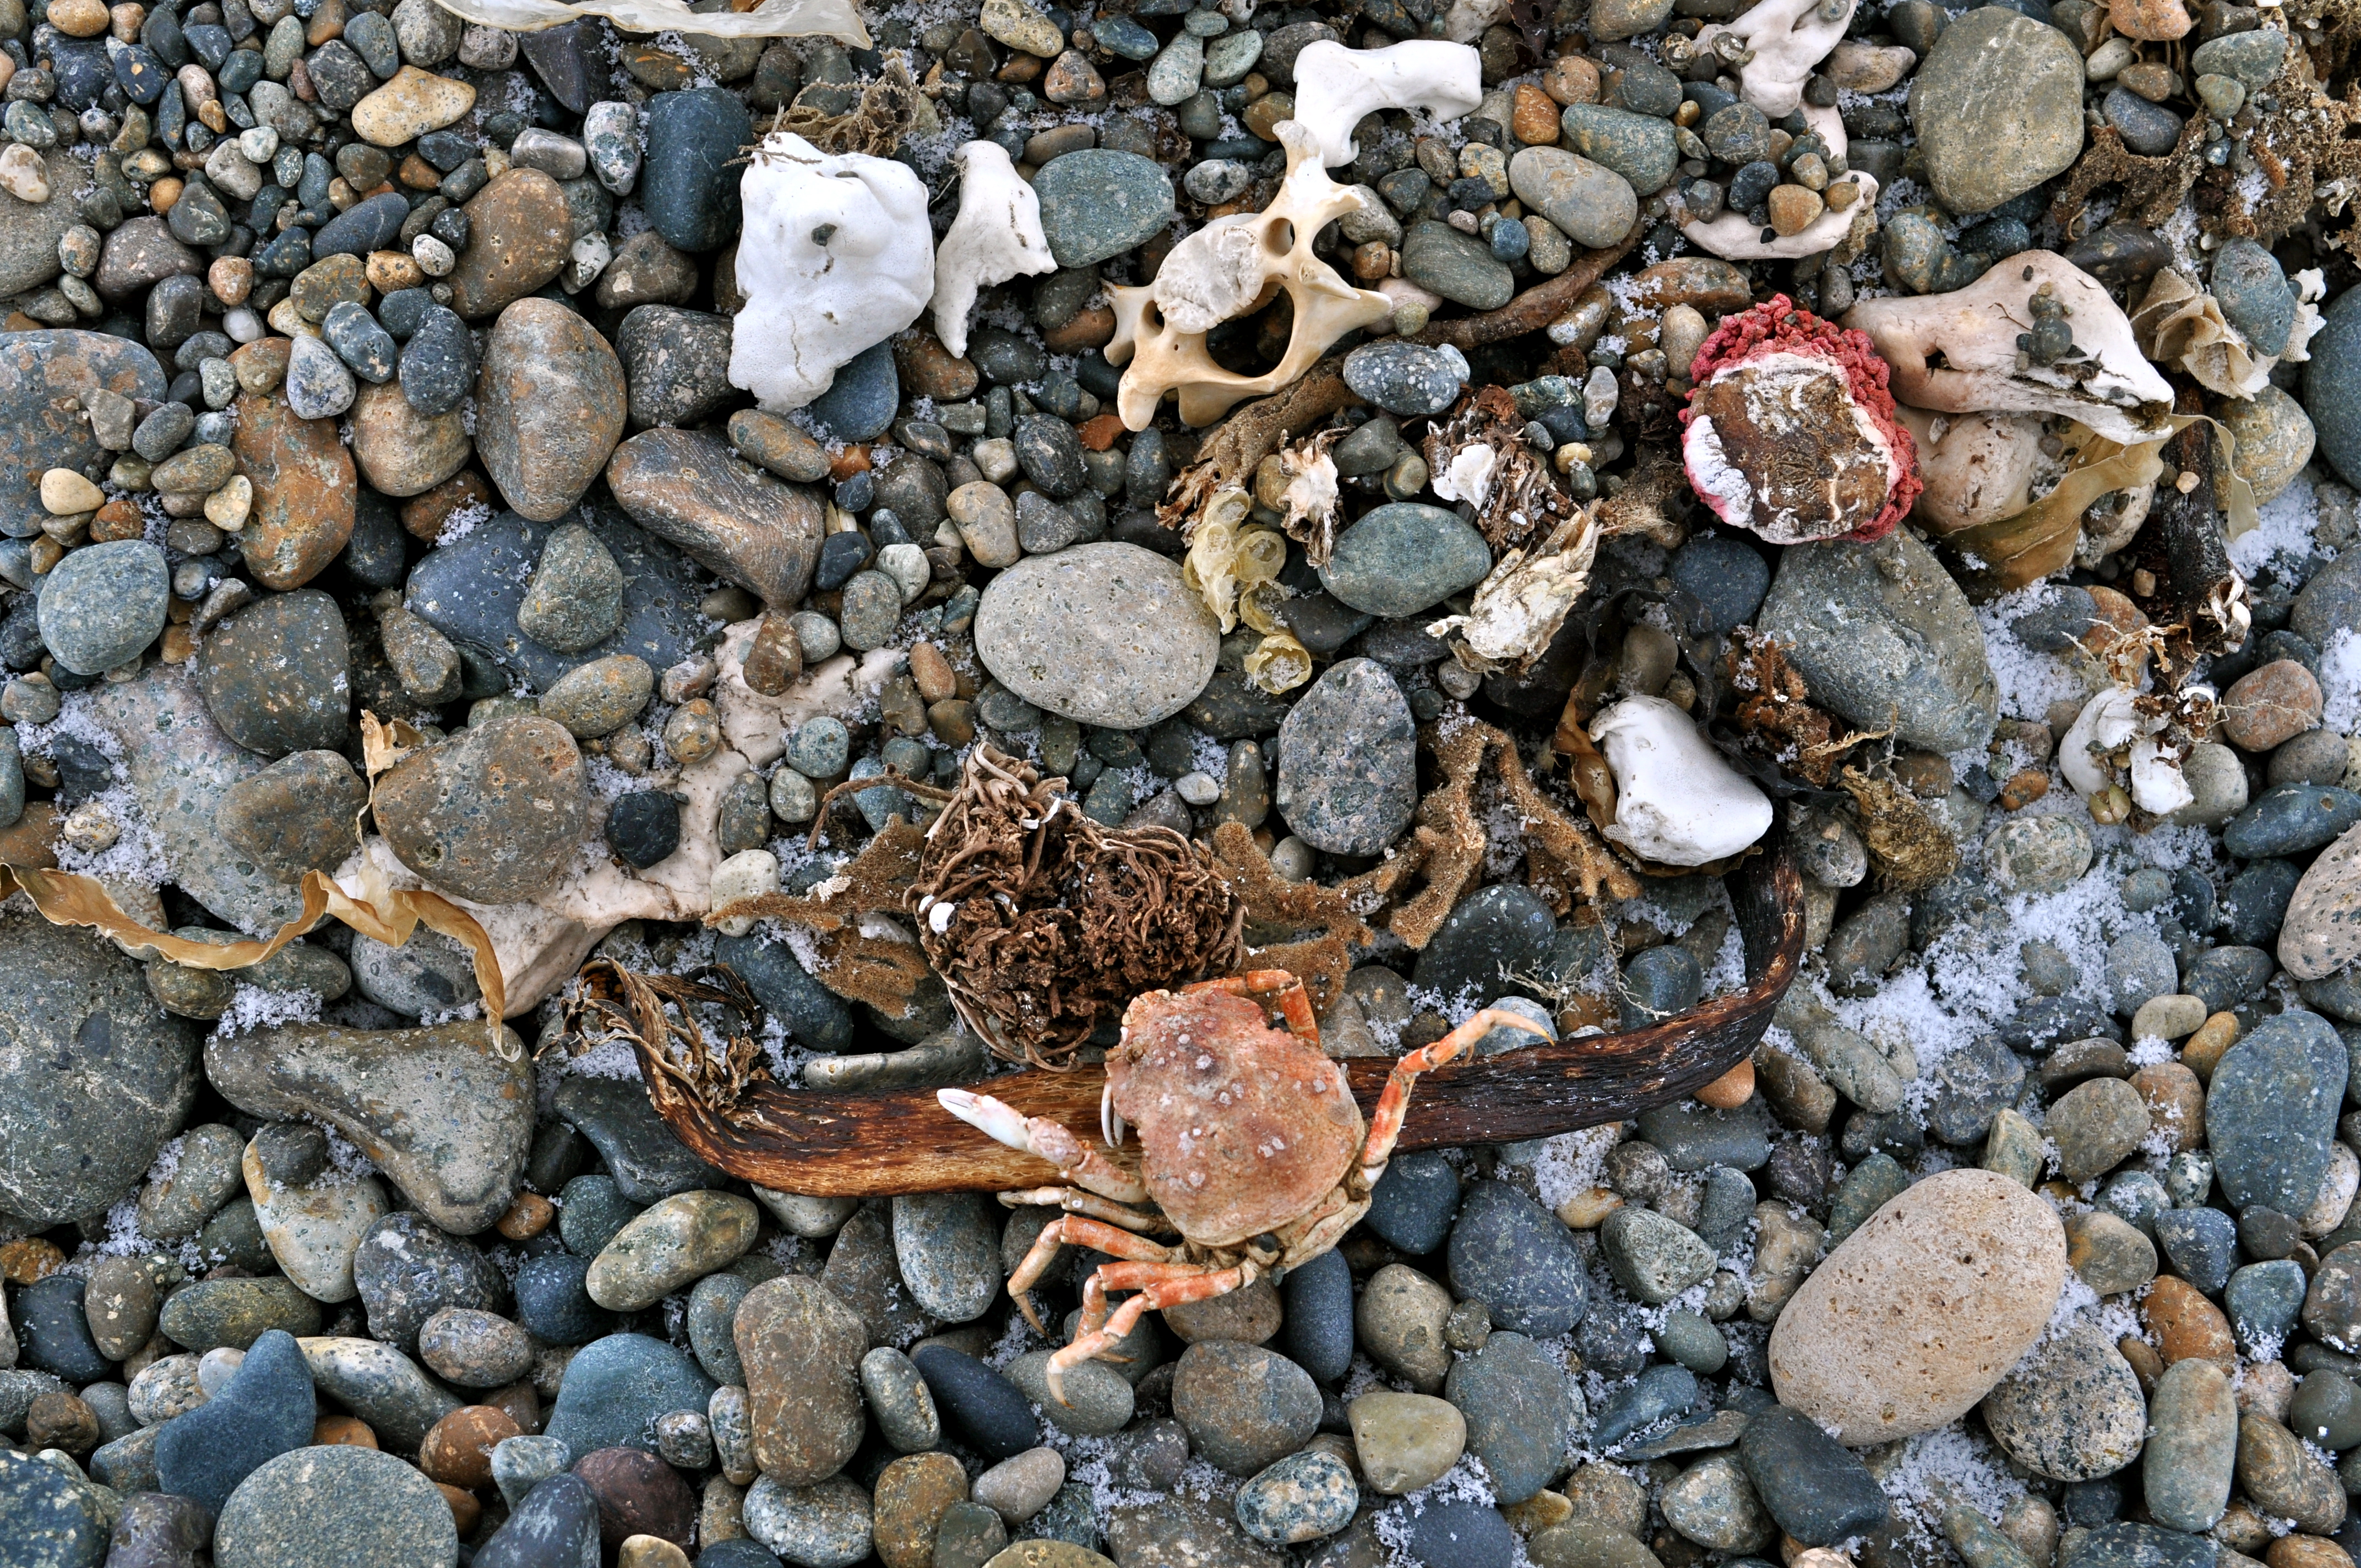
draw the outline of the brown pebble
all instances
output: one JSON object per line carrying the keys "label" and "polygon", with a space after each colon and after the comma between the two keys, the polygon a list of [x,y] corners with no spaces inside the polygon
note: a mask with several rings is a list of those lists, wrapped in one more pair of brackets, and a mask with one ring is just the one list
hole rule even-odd
{"label": "brown pebble", "polygon": [[1818,193],[1800,185],[1782,184],[1773,188],[1767,199],[1771,228],[1782,237],[1799,234],[1825,211],[1826,203]]}
{"label": "brown pebble", "polygon": [[949,661],[932,642],[919,641],[909,651],[910,673],[921,696],[930,703],[957,696],[957,676]]}
{"label": "brown pebble", "polygon": [[2322,686],[2309,670],[2292,659],[2281,659],[2252,671],[2236,680],[2221,697],[2222,730],[2232,744],[2250,752],[2268,751],[2320,724],[2323,701]]}
{"label": "brown pebble", "polygon": [[1053,354],[1081,355],[1105,345],[1114,337],[1116,323],[1111,306],[1098,305],[1081,310],[1067,322],[1043,333],[1044,345]]}
{"label": "brown pebble", "polygon": [[346,1445],[374,1449],[379,1447],[373,1430],[360,1419],[348,1415],[323,1416],[316,1420],[312,1439],[313,1446]]}
{"label": "brown pebble", "polygon": [[870,471],[873,466],[869,447],[863,444],[849,444],[831,455],[829,469],[829,479],[840,483],[851,477],[858,473]]}
{"label": "brown pebble", "polygon": [[2168,1366],[2184,1359],[2202,1358],[2216,1362],[2228,1376],[2235,1374],[2237,1362],[2235,1343],[2224,1313],[2192,1286],[2174,1276],[2158,1277],[2142,1308],[2143,1320],[2155,1337],[2159,1356]]}
{"label": "brown pebble", "polygon": [[432,1480],[471,1489],[491,1483],[489,1454],[492,1447],[504,1439],[521,1434],[520,1426],[504,1411],[489,1406],[465,1406],[440,1419],[427,1433],[420,1447],[419,1466]]}
{"label": "brown pebble", "polygon": [[1597,103],[1600,89],[1600,72],[1595,63],[1578,55],[1565,55],[1551,62],[1543,76],[1542,87],[1555,103],[1565,105]]}
{"label": "brown pebble", "polygon": [[2112,0],[2106,9],[2115,30],[2135,40],[2161,42],[2175,40],[2186,35],[2194,24],[2182,0]]}
{"label": "brown pebble", "polygon": [[2125,1335],[2118,1343],[2118,1350],[2130,1365],[2144,1394],[2152,1395],[2157,1383],[2165,1370],[2164,1364],[2156,1348],[2136,1335]]}
{"label": "brown pebble", "polygon": [[65,1262],[65,1255],[58,1246],[38,1236],[0,1244],[0,1277],[14,1284],[27,1285],[37,1282],[57,1270]]}
{"label": "brown pebble", "polygon": [[598,1501],[601,1541],[609,1552],[619,1551],[622,1541],[635,1535],[649,1534],[685,1547],[690,1542],[697,1512],[696,1497],[675,1471],[651,1453],[633,1448],[611,1448],[593,1452],[577,1462],[572,1472],[588,1485]]}
{"label": "brown pebble", "polygon": [[941,1518],[952,1505],[968,1500],[969,1487],[965,1468],[949,1453],[930,1453],[906,1455],[886,1465],[874,1483],[874,1548],[884,1568],[930,1568]]}
{"label": "brown pebble", "polygon": [[2274,1540],[2263,1557],[2268,1568],[2354,1568],[2354,1558],[2334,1540],[2315,1535],[2292,1533]]}
{"label": "brown pebble", "polygon": [[437,543],[447,521],[461,509],[477,504],[498,506],[491,486],[482,476],[469,468],[404,502],[401,510],[401,519],[406,532],[431,544]]}
{"label": "brown pebble", "polygon": [[1520,83],[1513,92],[1510,129],[1517,140],[1528,146],[1556,144],[1560,135],[1560,105],[1546,90],[1530,83]]}
{"label": "brown pebble", "polygon": [[2017,811],[2044,797],[2049,789],[2049,778],[2045,769],[2027,768],[2018,771],[2004,782],[1996,798],[1997,803],[2004,811]]}
{"label": "brown pebble", "polygon": [[1751,1058],[1741,1062],[1719,1078],[1697,1091],[1695,1097],[1708,1106],[1720,1110],[1734,1110],[1753,1097],[1756,1086],[1753,1063]]}
{"label": "brown pebble", "polygon": [[482,1396],[482,1403],[507,1413],[524,1435],[539,1435],[542,1430],[543,1419],[540,1396],[529,1374],[526,1378],[493,1390]]}
{"label": "brown pebble", "polygon": [[34,1451],[54,1447],[79,1459],[85,1457],[97,1447],[102,1435],[96,1413],[79,1396],[61,1390],[47,1390],[33,1398],[25,1419],[27,1445]]}
{"label": "brown pebble", "polygon": [[555,1207],[550,1201],[536,1194],[522,1191],[495,1225],[501,1236],[515,1241],[526,1240],[544,1231],[555,1217]]}
{"label": "brown pebble", "polygon": [[458,1533],[463,1539],[472,1534],[481,1516],[481,1504],[470,1491],[439,1481],[436,1485],[452,1512]]}
{"label": "brown pebble", "polygon": [[783,696],[803,673],[802,649],[786,615],[774,611],[764,612],[742,662],[741,674],[749,689],[763,696]]}
{"label": "brown pebble", "polygon": [[1076,429],[1086,451],[1108,451],[1125,433],[1120,416],[1110,411],[1093,417]]}
{"label": "brown pebble", "polygon": [[2224,1011],[2211,1014],[2202,1025],[2183,1044],[2180,1059],[2203,1081],[2209,1082],[2215,1065],[2238,1036],[2240,1025],[2235,1013]]}
{"label": "brown pebble", "polygon": [[2165,1061],[2142,1067],[2132,1074],[2129,1081],[2148,1108],[2151,1130],[2161,1130],[2169,1142],[2169,1153],[2178,1153],[2199,1146],[2203,1141],[2203,1091],[2196,1074],[2180,1061]]}
{"label": "brown pebble", "polygon": [[657,1537],[642,1534],[627,1538],[617,1551],[616,1568],[690,1568],[690,1560],[679,1546]]}
{"label": "brown pebble", "polygon": [[921,330],[911,334],[896,343],[895,352],[899,378],[910,395],[934,399],[939,401],[959,401],[974,395],[980,383],[980,373],[966,357],[952,356],[931,332]]}
{"label": "brown pebble", "polygon": [[93,543],[142,537],[145,530],[145,520],[136,501],[127,497],[118,497],[110,500],[93,515],[89,537]]}

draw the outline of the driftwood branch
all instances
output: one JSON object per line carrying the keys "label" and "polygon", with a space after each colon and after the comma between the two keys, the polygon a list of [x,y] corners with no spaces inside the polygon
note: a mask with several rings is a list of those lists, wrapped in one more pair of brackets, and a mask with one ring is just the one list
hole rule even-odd
{"label": "driftwood branch", "polygon": [[[1747,988],[1652,1028],[1514,1050],[1439,1069],[1420,1080],[1400,1146],[1404,1149],[1529,1140],[1624,1118],[1692,1093],[1747,1059],[1797,970],[1803,948],[1803,890],[1792,858],[1782,849],[1752,860],[1730,883],[1749,970]],[[659,1072],[645,1073],[654,1106],[691,1151],[730,1174],[773,1189],[815,1195],[873,1196],[939,1190],[1003,1190],[1043,1184],[1053,1176],[1046,1163],[1000,1146],[940,1109],[931,1089],[856,1094],[787,1091],[766,1085],[749,1090],[724,1118]],[[1102,1070],[1086,1066],[1063,1073],[1027,1071],[1001,1075],[980,1086],[1026,1114],[1049,1117],[1088,1140],[1098,1140]],[[1357,1058],[1344,1064],[1365,1114],[1374,1106],[1392,1064],[1388,1058]]]}
{"label": "driftwood branch", "polygon": [[1556,277],[1525,291],[1499,310],[1432,324],[1412,341],[1433,345],[1448,345],[1464,350],[1539,330],[1571,308],[1581,295],[1635,247],[1648,226],[1644,219],[1637,221],[1623,239],[1604,249],[1587,252]]}

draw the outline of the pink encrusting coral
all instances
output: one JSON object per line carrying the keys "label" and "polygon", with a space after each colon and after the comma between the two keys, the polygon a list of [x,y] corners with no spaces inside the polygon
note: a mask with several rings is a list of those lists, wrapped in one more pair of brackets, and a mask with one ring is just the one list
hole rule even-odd
{"label": "pink encrusting coral", "polygon": [[1885,365],[1866,335],[1818,318],[1782,295],[1723,320],[1700,348],[1691,367],[1695,384],[1683,417],[1685,464],[1697,494],[1724,521],[1781,544],[1839,538],[1869,543],[1888,535],[1922,491],[1912,436],[1897,422]]}

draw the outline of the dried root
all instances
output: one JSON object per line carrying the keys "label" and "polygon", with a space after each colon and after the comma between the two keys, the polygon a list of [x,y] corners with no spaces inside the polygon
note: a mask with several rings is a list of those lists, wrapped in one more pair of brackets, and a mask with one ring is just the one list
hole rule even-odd
{"label": "dried root", "polygon": [[584,966],[561,1003],[562,1030],[541,1047],[562,1042],[571,1056],[619,1038],[631,1047],[660,1114],[668,1101],[686,1098],[719,1113],[730,1110],[748,1085],[769,1079],[759,1045],[748,1033],[730,1034],[719,1056],[709,1047],[693,1010],[700,1005],[723,1005],[749,1022],[760,1016],[760,1008],[742,982],[725,967],[713,966],[692,977],[659,973],[639,974],[602,958]]}
{"label": "dried root", "polygon": [[1261,462],[1292,436],[1360,400],[1344,383],[1339,356],[1318,363],[1293,384],[1230,415],[1204,443],[1194,464],[1176,477],[1158,512],[1159,522],[1190,535],[1200,509],[1223,488],[1246,487]]}
{"label": "dried root", "polygon": [[1060,779],[1042,779],[1033,767],[983,746],[972,752],[959,787],[926,839],[917,875],[903,895],[903,908],[919,920],[922,945],[962,1019],[1003,1058],[1053,1070],[1066,1070],[1095,1029],[1143,992],[1234,970],[1243,952],[1241,932],[1246,913],[1203,849],[1168,828],[1107,829],[1082,815]]}

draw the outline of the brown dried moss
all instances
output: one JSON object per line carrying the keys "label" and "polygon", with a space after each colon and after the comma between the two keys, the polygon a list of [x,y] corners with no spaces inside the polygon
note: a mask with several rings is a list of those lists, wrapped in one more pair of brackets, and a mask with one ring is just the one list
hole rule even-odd
{"label": "brown dried moss", "polygon": [[728,968],[714,966],[693,976],[636,973],[603,958],[585,964],[561,1003],[561,1030],[542,1047],[562,1043],[571,1056],[619,1038],[631,1046],[641,1065],[642,1077],[657,1102],[684,1096],[719,1113],[731,1108],[747,1085],[769,1079],[760,1046],[746,1030],[729,1035],[718,1054],[709,1047],[693,1010],[702,1006],[727,1006],[745,1024],[760,1017],[760,1008],[742,982]]}
{"label": "brown dried moss", "polygon": [[1846,767],[1838,781],[1853,798],[1861,836],[1872,862],[1884,885],[1905,892],[1921,891],[1950,875],[1960,865],[1960,851],[1955,841],[1907,789],[1889,776],[1872,775],[1858,768]]}
{"label": "brown dried moss", "polygon": [[[727,918],[749,916],[779,920],[811,932],[818,965],[815,977],[839,996],[873,1006],[895,1018],[908,1015],[917,990],[930,973],[924,951],[893,927],[863,921],[863,916],[900,915],[906,893],[917,878],[924,837],[921,830],[897,818],[888,822],[842,870],[805,894],[766,894],[719,907],[705,917],[708,927]],[[873,787],[882,781],[862,780],[863,786]]]}

